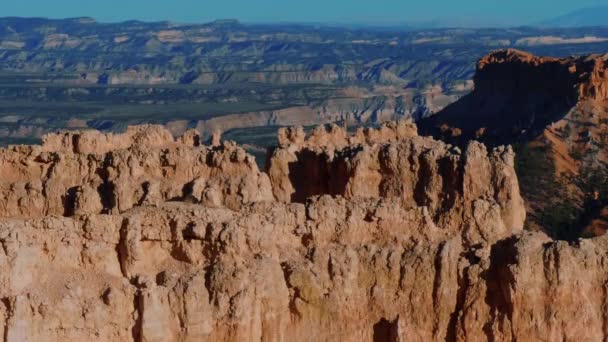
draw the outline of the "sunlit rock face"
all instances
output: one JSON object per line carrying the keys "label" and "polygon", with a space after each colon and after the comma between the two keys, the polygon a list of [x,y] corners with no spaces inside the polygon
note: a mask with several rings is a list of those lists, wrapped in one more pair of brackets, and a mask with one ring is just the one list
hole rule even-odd
{"label": "sunlit rock face", "polygon": [[65,216],[106,213],[120,213],[137,206],[158,204],[169,201],[204,202],[210,205],[223,205],[236,210],[245,203],[273,200],[268,177],[259,171],[254,159],[238,146],[229,142],[215,146],[201,146],[199,135],[192,130],[176,140],[161,126],[134,126],[122,134],[102,133],[95,131],[69,132],[48,135],[44,137],[42,146],[23,146],[0,149],[1,174],[0,185],[0,217],[24,217]]}
{"label": "sunlit rock face", "polygon": [[259,170],[253,157],[234,144],[216,140],[213,147],[201,145],[199,135],[192,131],[177,140],[157,126],[132,127],[125,134],[111,135],[89,131],[49,135],[42,146],[1,149],[2,199],[0,227],[0,335],[8,341],[42,340],[231,341],[379,341],[575,339],[602,340],[605,326],[606,241],[603,237],[573,245],[552,241],[542,234],[522,232],[525,212],[513,166],[514,152],[505,146],[490,150],[476,142],[462,150],[417,134],[413,123],[398,122],[349,134],[340,127],[320,127],[308,136],[299,128],[281,130],[266,173]]}

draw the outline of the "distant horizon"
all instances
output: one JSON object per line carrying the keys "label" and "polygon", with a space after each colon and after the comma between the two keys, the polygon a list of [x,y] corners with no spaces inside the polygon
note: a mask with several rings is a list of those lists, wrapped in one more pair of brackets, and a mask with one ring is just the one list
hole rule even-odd
{"label": "distant horizon", "polygon": [[3,17],[62,19],[89,17],[101,23],[117,23],[134,20],[145,22],[169,22],[179,24],[201,24],[226,19],[234,19],[246,24],[297,24],[387,27],[404,26],[416,28],[470,28],[536,26],[556,18],[581,10],[608,7],[604,0],[580,0],[575,4],[561,0],[537,0],[533,2],[521,0],[502,2],[495,0],[470,0],[456,4],[447,0],[432,0],[407,4],[410,1],[386,0],[377,0],[372,2],[368,0],[335,0],[331,2],[319,0],[310,0],[305,3],[292,3],[286,4],[277,0],[260,0],[253,2],[246,0],[225,0],[221,3],[209,4],[202,4],[196,0],[175,0],[170,4],[161,0],[133,0],[129,1],[107,0],[103,2],[94,2],[83,6],[80,0],[54,0],[51,5],[45,0],[19,0],[3,5]]}
{"label": "distant horizon", "polygon": [[[461,20],[466,18],[453,18],[449,21],[444,22],[440,19],[421,21],[412,21],[392,22],[388,21],[380,22],[350,21],[290,21],[286,20],[266,21],[245,20],[239,18],[221,17],[196,21],[183,21],[167,19],[143,19],[139,18],[110,20],[106,20],[90,15],[58,17],[50,16],[32,16],[10,15],[2,15],[0,18],[36,19],[51,20],[62,20],[91,19],[100,24],[118,24],[128,22],[157,23],[167,23],[179,25],[198,25],[209,24],[222,21],[235,21],[240,24],[249,25],[280,25],[325,26],[340,28],[368,28],[391,29],[472,29],[497,28],[538,27],[550,27],[546,24],[542,24],[550,19],[560,18],[560,16],[549,18],[532,23],[509,24],[505,23],[496,23],[485,25],[473,25]],[[464,22],[464,25],[457,25],[459,21]],[[583,10],[595,8],[584,8]],[[608,5],[600,7],[608,7]]]}

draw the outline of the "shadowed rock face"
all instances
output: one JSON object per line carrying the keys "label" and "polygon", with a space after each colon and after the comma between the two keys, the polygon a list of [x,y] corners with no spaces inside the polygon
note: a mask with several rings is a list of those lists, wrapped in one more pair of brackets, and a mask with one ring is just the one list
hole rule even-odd
{"label": "shadowed rock face", "polygon": [[533,229],[543,229],[559,239],[573,240],[581,236],[602,234],[606,229],[605,208],[608,204],[607,190],[608,186],[608,153],[606,147],[608,140],[608,55],[596,55],[562,58],[540,57],[516,50],[500,50],[480,59],[477,65],[474,91],[433,117],[419,122],[421,132],[465,147],[470,140],[477,140],[489,145],[514,144],[519,156],[516,163],[522,189],[522,196],[526,199],[528,210],[528,226]]}
{"label": "shadowed rock face", "polygon": [[[2,149],[5,199],[0,226],[0,335],[9,341],[37,340],[236,341],[309,341],[313,340],[380,341],[575,339],[603,339],[604,331],[606,238],[596,238],[574,246],[522,231],[525,214],[513,168],[513,153],[506,147],[488,152],[484,146],[475,142],[462,151],[429,138],[417,137],[413,123],[391,123],[376,130],[362,130],[351,136],[338,127],[318,128],[308,139],[298,127],[279,132],[280,145],[272,156],[269,176],[258,170],[253,158],[231,143],[199,147],[194,131],[176,141],[156,126],[136,127],[119,136],[87,132],[48,136],[43,146]],[[309,170],[318,170],[310,177],[316,187],[301,202],[291,172],[306,176]],[[57,198],[76,187],[74,206],[67,210]],[[140,193],[134,190],[145,181],[149,185]]]}
{"label": "shadowed rock face", "polygon": [[582,57],[559,58],[540,57],[513,49],[496,51],[478,61],[474,79],[475,87],[474,91],[429,119],[424,120],[421,124],[423,131],[458,141],[476,138],[492,144],[510,143],[521,138],[534,138],[552,123],[560,120],[580,102],[589,101],[605,101],[608,97],[608,69],[606,65],[608,55],[593,55]]}

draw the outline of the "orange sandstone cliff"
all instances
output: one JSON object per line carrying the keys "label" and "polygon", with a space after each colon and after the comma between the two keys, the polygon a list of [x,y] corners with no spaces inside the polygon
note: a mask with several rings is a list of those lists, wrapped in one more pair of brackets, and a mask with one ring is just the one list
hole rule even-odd
{"label": "orange sandstone cliff", "polygon": [[413,123],[389,123],[377,129],[363,129],[350,136],[339,126],[321,127],[308,136],[298,127],[279,131],[279,145],[270,156],[268,172],[261,172],[252,157],[229,141],[203,147],[196,131],[174,140],[168,132],[157,126],[131,127],[126,133],[113,135],[94,132],[72,132],[47,136],[41,146],[0,149],[2,198],[0,230],[0,335],[7,341],[63,341],[70,340],[133,341],[368,341],[603,340],[607,335],[606,297],[608,240],[602,237],[571,244],[551,240],[545,234],[524,232],[525,210],[514,168],[514,152],[509,148],[488,149],[475,141],[461,149],[417,134]]}
{"label": "orange sandstone cliff", "polygon": [[594,235],[603,234],[608,226],[607,206],[608,202],[608,81],[608,54],[563,58],[539,57],[520,51],[509,49],[494,52],[478,61],[474,91],[435,116],[419,123],[421,132],[462,146],[474,139],[492,146],[513,143],[518,155],[516,162],[522,193],[527,203],[530,227],[544,229],[556,237],[572,240],[584,235]]}
{"label": "orange sandstone cliff", "polygon": [[528,53],[512,49],[496,51],[480,59],[477,64],[473,92],[448,107],[436,115],[421,123],[423,131],[457,140],[477,138],[491,144],[502,143],[512,143],[518,140],[534,138],[549,126],[564,119],[574,111],[583,111],[589,116],[589,106],[598,105],[608,100],[608,54],[565,58],[538,57]]}

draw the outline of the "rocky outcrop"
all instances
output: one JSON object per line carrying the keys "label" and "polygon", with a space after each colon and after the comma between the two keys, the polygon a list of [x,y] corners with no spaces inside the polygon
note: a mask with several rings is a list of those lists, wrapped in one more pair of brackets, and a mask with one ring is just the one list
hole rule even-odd
{"label": "rocky outcrop", "polygon": [[522,101],[525,93],[530,100],[546,101],[548,96],[561,101],[572,106],[579,100],[586,99],[601,101],[608,99],[608,69],[606,65],[608,55],[591,55],[580,57],[559,58],[541,57],[517,50],[510,49],[497,51],[484,57],[478,61],[476,74],[474,78],[476,96],[490,98],[498,96],[511,97],[518,97]]}
{"label": "rocky outcrop", "polygon": [[608,69],[606,65],[608,54],[564,58],[540,57],[520,51],[509,49],[494,52],[478,60],[475,78],[475,90],[471,93],[434,116],[418,123],[422,133],[432,135],[436,138],[463,146],[473,139],[489,145],[512,144],[519,148],[517,161],[519,177],[528,208],[529,228],[542,229],[561,239],[575,239],[581,236],[605,231],[601,216],[602,208],[608,206],[608,198],[605,194],[608,187],[608,154],[605,147],[608,142]]}
{"label": "rocky outcrop", "polygon": [[478,219],[489,216],[503,221],[495,227],[522,227],[525,218],[525,214],[514,169],[514,152],[509,148],[500,147],[488,153],[483,144],[471,142],[464,151],[433,139],[417,136],[415,124],[406,121],[388,123],[377,129],[360,128],[354,135],[349,136],[345,129],[335,126],[319,127],[305,140],[302,128],[283,129],[279,130],[279,145],[270,158],[268,173],[270,177],[276,199],[285,202],[304,202],[312,196],[328,194],[348,199],[363,198],[399,198],[405,207],[425,207],[435,222],[449,229],[460,231],[475,227],[476,232],[471,234],[483,236],[486,224]]}
{"label": "rocky outcrop", "polygon": [[[399,206],[388,200],[350,202],[324,197],[306,204],[257,204],[242,213],[183,204],[138,209],[119,216],[89,215],[83,220],[64,219],[18,220],[2,224],[2,241],[7,251],[1,262],[6,340],[48,340],[92,338],[98,340],[310,340],[379,340],[388,335],[407,340],[451,340],[548,338],[562,340],[584,336],[592,340],[603,336],[604,277],[605,238],[576,246],[551,241],[543,235],[522,235],[492,245],[484,244],[465,250],[458,236],[446,237],[439,228],[418,220],[424,216],[420,209],[403,212],[395,211]],[[376,208],[373,215],[365,208]]]}
{"label": "rocky outcrop", "polygon": [[528,53],[512,49],[495,51],[479,60],[474,78],[475,87],[473,92],[422,123],[422,127],[425,132],[441,135],[448,139],[459,141],[476,138],[492,144],[509,143],[522,138],[533,138],[540,134],[549,125],[564,118],[575,106],[587,101],[601,102],[608,99],[608,69],[606,65],[608,55],[594,55],[564,58],[539,57]]}
{"label": "rocky outcrop", "polygon": [[[524,211],[513,167],[513,154],[507,147],[489,151],[477,142],[462,150],[415,134],[417,128],[407,121],[349,134],[338,126],[320,127],[307,137],[302,128],[281,129],[269,170],[271,177],[257,170],[249,155],[227,141],[214,147],[200,146],[194,131],[175,141],[157,126],[135,127],[123,135],[113,136],[91,132],[48,136],[44,146],[2,149],[4,163],[0,167],[7,184],[40,181],[42,199],[51,202],[49,180],[61,187],[60,179],[75,179],[79,184],[77,211],[58,214],[43,210],[34,216],[18,205],[35,196],[22,194],[21,200],[4,201],[22,209],[16,214],[7,211],[0,223],[0,335],[7,341],[61,340],[210,341],[363,341],[574,340],[600,340],[605,338],[606,238],[598,238],[573,244],[553,241],[543,234],[522,232]],[[289,184],[300,169],[319,171],[309,177],[319,189],[304,200],[292,199]],[[149,190],[137,201],[120,208],[133,194],[127,183],[136,188],[144,178],[158,189],[172,188],[183,195],[171,199],[164,191]],[[99,202],[91,186],[97,174],[89,170],[98,170],[116,202]],[[218,202],[197,199],[207,186],[193,181],[195,175],[217,185]],[[326,170],[343,170],[329,176],[346,187],[337,188],[321,177],[329,162],[341,165]],[[52,172],[40,166],[43,155],[51,155]],[[286,160],[294,166],[281,169]],[[184,183],[192,185],[185,196]]]}
{"label": "rocky outcrop", "polygon": [[189,132],[175,141],[168,131],[159,126],[141,126],[131,128],[122,134],[105,134],[94,131],[70,132],[46,135],[41,146],[17,146],[0,150],[2,180],[0,184],[0,217],[39,217],[55,215],[67,216],[100,213],[119,213],[136,206],[157,204],[168,201],[187,201],[218,206],[224,205],[237,210],[243,203],[273,200],[268,177],[259,171],[254,159],[241,148],[230,142],[215,146],[201,146],[199,133]]}

